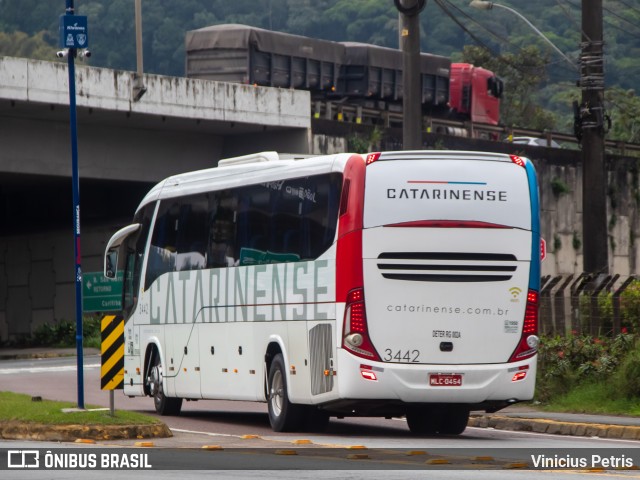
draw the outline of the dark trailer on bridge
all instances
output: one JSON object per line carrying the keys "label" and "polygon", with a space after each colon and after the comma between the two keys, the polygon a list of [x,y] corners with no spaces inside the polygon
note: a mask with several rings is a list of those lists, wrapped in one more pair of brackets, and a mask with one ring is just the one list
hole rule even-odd
{"label": "dark trailer on bridge", "polygon": [[332,91],[337,84],[338,70],[344,56],[344,47],[334,42],[266,30],[242,25],[229,24],[212,26],[187,32],[186,39],[186,73],[187,77],[245,84],[286,88],[305,89],[313,91]]}
{"label": "dark trailer on bridge", "polygon": [[[402,102],[402,51],[368,44],[346,42],[341,43],[232,24],[211,26],[186,33],[186,75],[192,78],[286,88],[305,89],[310,91],[314,99],[325,99],[338,100],[345,98],[352,104],[361,101],[383,101],[391,103]],[[420,101],[426,111],[435,108],[445,111],[448,103],[451,61],[445,57],[421,53],[422,92]],[[376,109],[380,105],[366,105]]]}

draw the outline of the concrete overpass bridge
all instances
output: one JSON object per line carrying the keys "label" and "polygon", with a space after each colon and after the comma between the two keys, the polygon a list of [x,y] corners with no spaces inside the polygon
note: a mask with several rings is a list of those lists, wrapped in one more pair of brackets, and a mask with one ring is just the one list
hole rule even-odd
{"label": "concrete overpass bridge", "polygon": [[[308,92],[267,88],[191,79],[146,75],[143,80],[148,92],[138,101],[133,100],[134,73],[80,66],[76,70],[76,82],[83,267],[83,272],[98,272],[101,268],[100,258],[110,234],[129,220],[139,201],[152,184],[171,174],[214,166],[220,158],[267,150],[307,153],[310,141],[310,101]],[[0,56],[0,342],[28,335],[41,323],[64,320],[75,321],[74,291],[68,73],[66,64]]]}

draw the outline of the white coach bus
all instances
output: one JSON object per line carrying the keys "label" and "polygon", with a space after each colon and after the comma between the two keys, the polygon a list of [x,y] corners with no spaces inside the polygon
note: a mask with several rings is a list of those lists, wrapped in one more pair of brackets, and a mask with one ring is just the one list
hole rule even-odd
{"label": "white coach bus", "polygon": [[179,414],[183,400],[214,399],[265,401],[274,431],[321,430],[332,416],[406,417],[409,429],[416,434],[462,434],[471,410],[494,411],[533,397],[536,374],[540,249],[538,188],[534,168],[526,158],[493,153],[452,151],[406,151],[368,154],[341,154],[303,159],[281,159],[274,151],[220,161],[216,168],[173,176],[156,185],[141,202],[132,222],[110,238],[105,253],[105,276],[114,277],[119,263],[124,272],[123,305],[125,350],[124,395],[152,397],[159,414]]}

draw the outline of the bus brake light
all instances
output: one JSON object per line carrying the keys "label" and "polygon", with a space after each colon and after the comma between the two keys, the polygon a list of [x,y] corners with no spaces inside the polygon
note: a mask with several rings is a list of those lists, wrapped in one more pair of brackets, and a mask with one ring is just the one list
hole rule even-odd
{"label": "bus brake light", "polygon": [[364,292],[363,288],[357,288],[352,290],[348,293],[345,308],[343,347],[359,357],[371,360],[380,361],[380,358],[372,344],[369,338],[367,325],[366,312],[364,300]]}
{"label": "bus brake light", "polygon": [[537,291],[533,290],[529,290],[527,296],[522,333],[518,345],[508,361],[513,362],[520,361],[534,356],[537,352],[539,340],[538,336],[538,315],[539,295]]}

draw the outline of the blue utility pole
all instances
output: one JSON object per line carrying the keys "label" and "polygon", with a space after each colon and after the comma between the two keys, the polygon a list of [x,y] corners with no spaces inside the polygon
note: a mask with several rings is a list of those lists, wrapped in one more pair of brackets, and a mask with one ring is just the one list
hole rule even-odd
{"label": "blue utility pole", "polygon": [[[80,227],[80,207],[78,161],[76,105],[75,76],[75,58],[78,52],[78,47],[84,48],[88,47],[87,22],[86,17],[75,16],[73,0],[66,0],[66,7],[65,14],[60,17],[60,45],[64,50],[58,52],[59,57],[67,57],[68,65],[70,124],[72,163],[73,218],[75,265],[76,328],[78,408],[84,410],[83,351],[83,318],[82,295],[82,283]],[[88,49],[83,52],[88,57]]]}

